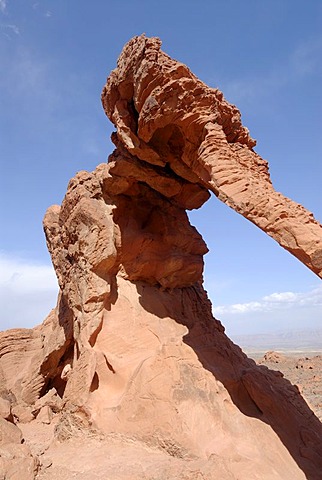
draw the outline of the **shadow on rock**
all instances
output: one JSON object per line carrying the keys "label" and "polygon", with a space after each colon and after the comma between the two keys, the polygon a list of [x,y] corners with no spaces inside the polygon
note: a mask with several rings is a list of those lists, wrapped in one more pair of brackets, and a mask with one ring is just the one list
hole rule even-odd
{"label": "shadow on rock", "polygon": [[[322,424],[309,407],[296,386],[292,385],[281,373],[258,365],[244,354],[241,349],[228,338],[221,323],[212,316],[210,303],[205,292],[200,284],[191,287],[160,292],[160,302],[152,302],[147,288],[142,285],[138,287],[140,302],[146,310],[161,318],[169,316],[177,322],[186,326],[189,332],[182,340],[193,349],[204,368],[209,371],[225,386],[233,402],[243,414],[254,417],[267,424],[275,431],[308,480],[319,480],[322,469]],[[171,310],[168,305],[174,305]],[[181,310],[177,307],[181,304]]]}

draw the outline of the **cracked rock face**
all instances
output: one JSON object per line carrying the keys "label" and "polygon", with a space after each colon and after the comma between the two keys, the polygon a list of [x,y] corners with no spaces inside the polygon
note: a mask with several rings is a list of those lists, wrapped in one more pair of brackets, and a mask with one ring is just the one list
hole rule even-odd
{"label": "cracked rock face", "polygon": [[[17,329],[0,334],[0,410],[4,443],[20,444],[24,435],[25,449],[20,449],[21,462],[40,480],[59,478],[85,478],[81,455],[95,455],[91,472],[94,478],[127,479],[132,478],[215,479],[318,479],[322,466],[322,426],[293,385],[277,373],[256,364],[228,339],[220,322],[212,317],[210,302],[202,286],[203,257],[208,247],[189,221],[185,210],[200,208],[212,193],[272,236],[316,273],[321,276],[321,227],[305,209],[273,190],[266,163],[253,150],[255,142],[241,123],[239,111],[225,100],[222,93],[203,84],[183,65],[171,59],[160,50],[161,41],[140,36],[131,40],[125,47],[103,90],[102,99],[105,112],[117,128],[112,138],[116,148],[106,164],[101,164],[92,172],[79,172],[70,182],[62,205],[49,208],[44,219],[46,239],[59,282],[60,290],[57,306],[40,326],[30,330]],[[42,444],[37,440],[36,429],[41,429]],[[101,454],[97,453],[96,443],[101,445]]]}

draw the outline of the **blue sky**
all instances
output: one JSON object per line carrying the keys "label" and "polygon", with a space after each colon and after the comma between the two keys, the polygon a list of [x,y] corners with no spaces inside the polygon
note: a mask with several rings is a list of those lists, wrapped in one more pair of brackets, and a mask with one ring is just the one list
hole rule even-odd
{"label": "blue sky", "polygon": [[[256,152],[269,161],[272,179],[276,189],[308,208],[322,223],[321,181],[322,175],[321,150],[322,2],[318,0],[303,1],[291,0],[164,1],[42,0],[0,0],[0,134],[1,188],[0,297],[1,305],[0,328],[31,326],[41,322],[55,302],[57,289],[42,229],[42,218],[48,206],[61,202],[69,180],[80,169],[92,170],[107,159],[113,148],[109,138],[112,126],[104,115],[100,102],[101,90],[123,46],[132,36],[143,33],[162,38],[164,51],[184,63],[207,84],[221,89],[227,99],[241,110],[243,122],[257,141]],[[213,197],[202,209],[191,214],[191,221],[203,235],[211,252],[206,256],[205,285],[213,304],[215,315],[222,320],[230,335],[302,328],[316,328],[322,321],[322,289],[320,280],[261,231]]]}

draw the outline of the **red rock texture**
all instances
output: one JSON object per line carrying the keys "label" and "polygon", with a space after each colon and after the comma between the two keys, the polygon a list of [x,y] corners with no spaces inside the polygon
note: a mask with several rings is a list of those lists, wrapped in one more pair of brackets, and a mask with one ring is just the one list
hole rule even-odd
{"label": "red rock texture", "polygon": [[269,175],[267,162],[252,150],[256,143],[251,137],[247,129],[242,126],[238,109],[226,101],[219,90],[210,88],[194,76],[186,66],[172,59],[160,50],[161,44],[159,39],[141,36],[133,39],[126,45],[118,61],[118,68],[112,72],[103,91],[102,98],[104,108],[107,115],[117,128],[118,137],[131,154],[146,162],[172,169],[177,175],[212,191],[217,197],[258,226],[322,278],[322,227],[306,209],[274,190]]}
{"label": "red rock texture", "polygon": [[257,362],[260,364],[268,366],[268,367],[282,372],[293,384],[297,386],[310,407],[318,418],[322,421],[322,355],[310,355],[309,352],[303,357],[293,353],[292,356],[289,352],[287,355],[269,351]]}
{"label": "red rock texture", "polygon": [[[198,208],[208,199],[210,190],[272,235],[316,272],[320,273],[318,248],[321,243],[321,228],[310,214],[273,190],[265,162],[253,152],[254,142],[241,124],[238,110],[226,102],[219,91],[210,89],[192,75],[188,69],[161,52],[159,40],[141,36],[131,40],[124,50],[103,91],[103,106],[118,130],[112,137],[116,147],[107,164],[101,164],[91,173],[81,171],[70,181],[62,206],[52,206],[45,215],[44,226],[48,246],[60,285],[58,304],[41,326],[28,330],[16,330],[0,333],[0,413],[3,419],[0,427],[6,445],[13,443],[27,449],[19,454],[39,480],[78,478],[136,479],[276,479],[285,478],[318,480],[322,468],[322,426],[295,387],[278,373],[257,365],[228,339],[220,322],[212,317],[210,302],[202,286],[203,255],[208,251],[204,241],[188,220],[186,209]],[[13,459],[2,468],[11,468]]]}

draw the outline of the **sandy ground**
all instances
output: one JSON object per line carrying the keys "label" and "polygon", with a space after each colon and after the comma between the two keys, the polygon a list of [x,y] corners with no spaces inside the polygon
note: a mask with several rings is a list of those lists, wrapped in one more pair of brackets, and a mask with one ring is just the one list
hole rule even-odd
{"label": "sandy ground", "polygon": [[[177,458],[170,456],[167,452],[142,443],[135,438],[125,437],[121,435],[110,435],[101,437],[99,433],[94,431],[83,431],[77,423],[63,424],[58,415],[50,422],[44,423],[38,420],[20,426],[26,442],[30,448],[32,453],[38,460],[38,466],[37,480],[67,480],[71,479],[84,480],[92,479],[121,480],[129,479],[134,480],[162,480],[166,478],[192,480],[213,480],[214,461],[221,478],[231,478],[224,463],[220,464],[220,457],[212,460],[189,458]],[[292,383],[297,385],[310,407],[317,417],[322,421],[322,357],[321,352],[273,352],[255,352],[247,352],[257,362],[271,369],[278,370]],[[58,439],[53,441],[54,433],[60,425]],[[59,441],[59,436],[63,437],[64,441]]]}
{"label": "sandy ground", "polygon": [[248,356],[252,357],[258,364],[266,365],[267,367],[281,372],[292,384],[297,385],[302,395],[316,416],[322,421],[322,351],[298,350],[288,350],[286,351],[271,351],[267,352],[259,351],[247,351]]}

